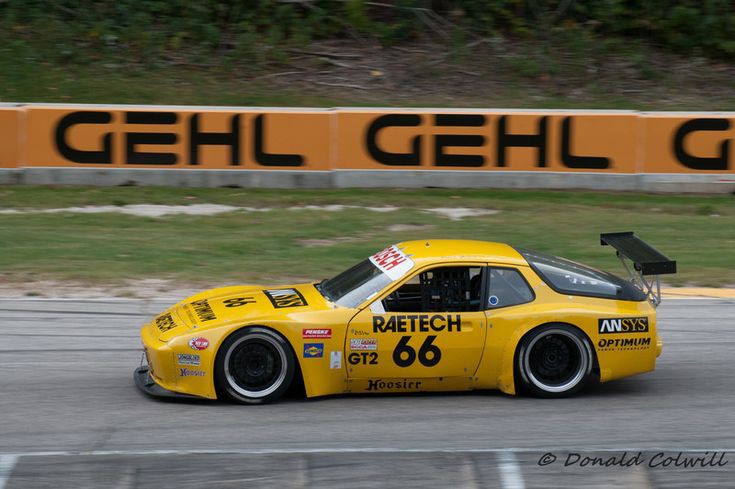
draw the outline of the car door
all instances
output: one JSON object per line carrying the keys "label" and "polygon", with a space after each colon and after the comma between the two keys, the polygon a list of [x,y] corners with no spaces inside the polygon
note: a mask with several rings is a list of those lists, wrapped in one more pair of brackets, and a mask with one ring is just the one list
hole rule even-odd
{"label": "car door", "polygon": [[485,268],[482,264],[458,263],[424,268],[378,296],[369,307],[363,309],[350,321],[345,347],[348,376],[352,379],[391,378],[433,378],[470,377],[474,375],[482,356],[486,332],[486,316],[482,309]]}

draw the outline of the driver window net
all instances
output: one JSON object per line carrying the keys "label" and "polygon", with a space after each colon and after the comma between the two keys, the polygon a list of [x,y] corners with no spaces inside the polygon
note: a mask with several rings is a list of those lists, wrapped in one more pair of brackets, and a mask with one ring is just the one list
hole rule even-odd
{"label": "driver window net", "polygon": [[451,312],[477,310],[470,300],[471,279],[470,274],[470,268],[464,267],[448,267],[436,269],[420,274],[422,309],[428,312]]}

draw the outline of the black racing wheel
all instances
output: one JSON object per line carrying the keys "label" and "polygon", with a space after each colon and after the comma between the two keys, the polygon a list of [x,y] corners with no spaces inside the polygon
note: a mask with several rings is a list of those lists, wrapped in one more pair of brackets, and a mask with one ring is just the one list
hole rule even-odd
{"label": "black racing wheel", "polygon": [[226,339],[218,352],[215,367],[215,377],[218,390],[236,402],[247,404],[263,404],[277,399],[288,389],[294,377],[296,360],[289,344],[278,334],[268,329],[259,327],[250,327],[238,331]]}
{"label": "black racing wheel", "polygon": [[550,324],[532,330],[520,342],[515,361],[515,367],[517,383],[526,392],[534,396],[551,398],[564,397],[577,392],[590,382],[593,377],[594,355],[589,341],[585,335],[576,328],[562,324]]}

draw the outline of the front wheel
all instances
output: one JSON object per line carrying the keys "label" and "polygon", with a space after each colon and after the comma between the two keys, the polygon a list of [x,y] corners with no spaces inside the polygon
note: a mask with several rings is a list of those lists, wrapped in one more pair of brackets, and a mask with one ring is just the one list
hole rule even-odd
{"label": "front wheel", "polygon": [[280,335],[268,329],[256,327],[251,327],[239,331],[228,337],[222,345],[217,356],[215,371],[216,382],[220,391],[225,393],[233,401],[246,404],[263,404],[277,399],[287,390],[293,380],[296,360],[290,346]]}
{"label": "front wheel", "polygon": [[583,333],[571,326],[560,324],[551,324],[534,329],[522,339],[516,358],[516,372],[522,389],[534,396],[550,398],[564,397],[580,391],[592,378],[594,359],[589,341]]}

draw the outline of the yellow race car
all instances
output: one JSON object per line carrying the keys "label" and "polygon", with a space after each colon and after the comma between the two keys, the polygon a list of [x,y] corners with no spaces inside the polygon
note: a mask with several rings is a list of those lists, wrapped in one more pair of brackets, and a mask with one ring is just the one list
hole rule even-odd
{"label": "yellow race car", "polygon": [[558,257],[491,242],[455,240],[408,241],[388,247],[333,278],[317,283],[270,287],[234,286],[206,291],[189,298],[163,312],[140,330],[147,364],[135,370],[136,384],[146,393],[158,396],[190,396],[255,404],[276,400],[295,382],[302,382],[307,397],[352,393],[455,391],[496,388],[508,394],[523,392],[542,397],[568,396],[592,382],[603,382],[653,370],[663,345],[657,333],[655,308],[660,301],[659,275],[676,272],[676,264],[630,232],[601,234],[601,243],[613,246],[631,275],[628,280]]}

